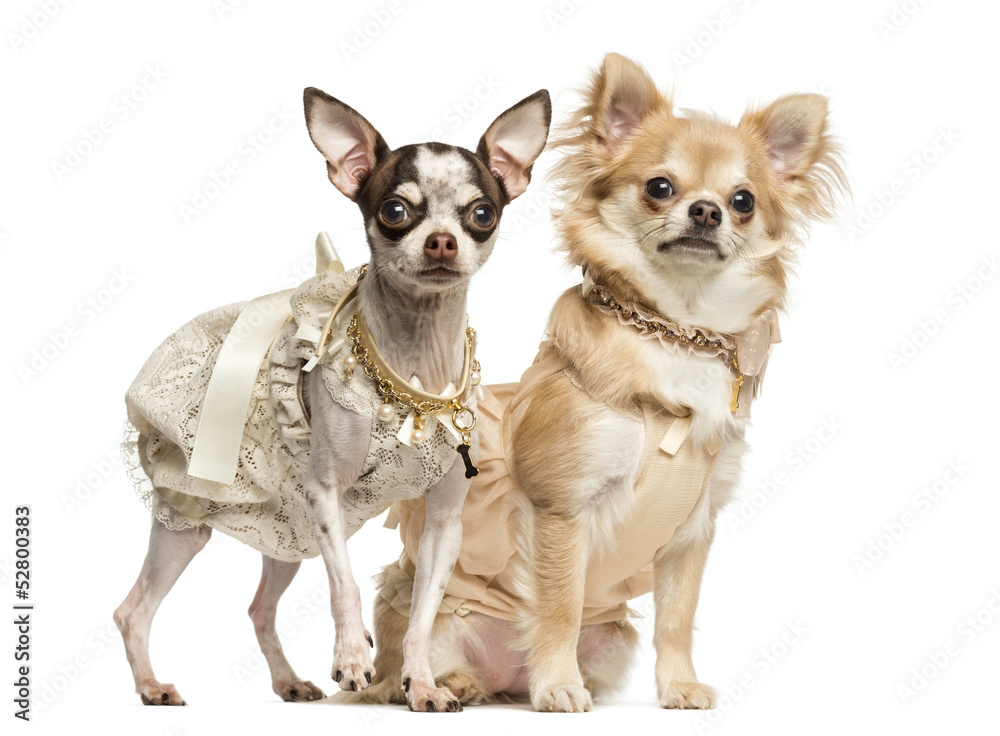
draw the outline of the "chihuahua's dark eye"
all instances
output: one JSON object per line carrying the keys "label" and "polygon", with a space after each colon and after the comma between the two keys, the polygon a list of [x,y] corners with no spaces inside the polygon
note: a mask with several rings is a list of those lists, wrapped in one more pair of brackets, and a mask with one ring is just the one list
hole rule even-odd
{"label": "chihuahua's dark eye", "polygon": [[487,230],[494,226],[496,219],[496,214],[492,207],[484,204],[480,204],[472,209],[469,218],[472,225],[477,228],[483,230]]}
{"label": "chihuahua's dark eye", "polygon": [[404,204],[398,200],[390,200],[382,205],[379,211],[379,217],[382,223],[390,227],[399,227],[405,224],[409,219],[409,214]]}
{"label": "chihuahua's dark eye", "polygon": [[754,207],[754,197],[749,191],[743,190],[739,190],[733,197],[731,201],[732,207],[737,211],[743,213],[748,213],[752,211]]}
{"label": "chihuahua's dark eye", "polygon": [[648,195],[655,199],[665,199],[670,197],[673,193],[673,188],[669,180],[661,177],[657,177],[646,182],[646,191]]}

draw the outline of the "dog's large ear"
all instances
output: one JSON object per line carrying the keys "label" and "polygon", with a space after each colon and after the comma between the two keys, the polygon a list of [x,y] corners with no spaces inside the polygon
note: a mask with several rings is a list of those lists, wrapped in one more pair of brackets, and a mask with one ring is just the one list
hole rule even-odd
{"label": "dog's large ear", "polygon": [[743,116],[738,127],[761,140],[766,147],[769,166],[774,175],[782,195],[788,197],[797,209],[808,217],[824,217],[832,215],[837,194],[847,191],[839,150],[827,129],[827,98],[816,94],[796,94],[783,97],[763,109],[750,110]]}
{"label": "dog's large ear", "polygon": [[326,159],[329,179],[337,189],[350,198],[354,199],[364,178],[370,173],[380,158],[388,153],[388,148],[378,131],[362,116],[353,109],[319,89],[310,87],[304,90],[304,107],[307,126],[310,137],[317,148]]}
{"label": "dog's large ear", "polygon": [[489,168],[502,182],[508,197],[512,200],[524,192],[529,182],[532,165],[545,146],[551,120],[551,105],[549,93],[543,89],[526,98],[500,115],[490,126],[479,142],[477,153],[487,164]]}
{"label": "dog's large ear", "polygon": [[588,93],[589,128],[591,133],[608,151],[614,151],[634,130],[648,113],[655,109],[670,108],[670,103],[660,92],[645,69],[630,59],[616,53],[610,53],[605,56],[601,68],[595,75]]}

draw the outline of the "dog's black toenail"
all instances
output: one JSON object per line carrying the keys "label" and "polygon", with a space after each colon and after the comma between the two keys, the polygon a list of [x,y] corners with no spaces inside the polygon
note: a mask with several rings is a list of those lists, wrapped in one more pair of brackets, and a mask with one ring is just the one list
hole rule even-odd
{"label": "dog's black toenail", "polygon": [[372,638],[370,635],[366,634],[366,638],[370,646],[370,648],[374,648],[374,643]]}
{"label": "dog's black toenail", "polygon": [[293,689],[289,691],[289,695],[293,698],[298,698],[298,691]]}
{"label": "dog's black toenail", "polygon": [[350,690],[352,691],[356,691],[357,689],[357,685],[355,681],[351,679],[350,684]]}
{"label": "dog's black toenail", "polygon": [[403,682],[403,686],[404,692],[408,692],[410,687],[411,682],[411,678],[405,678]]}
{"label": "dog's black toenail", "polygon": [[161,697],[161,701],[165,703],[169,702],[169,694],[165,693],[163,693]]}
{"label": "dog's black toenail", "polygon": [[428,712],[436,712],[436,707],[432,701],[428,700],[426,704]]}
{"label": "dog's black toenail", "polygon": [[333,679],[337,682],[339,683],[341,681],[342,677],[342,672],[338,669],[335,674]]}
{"label": "dog's black toenail", "polygon": [[364,674],[368,684],[371,684],[372,680],[372,676],[370,672],[366,671]]}

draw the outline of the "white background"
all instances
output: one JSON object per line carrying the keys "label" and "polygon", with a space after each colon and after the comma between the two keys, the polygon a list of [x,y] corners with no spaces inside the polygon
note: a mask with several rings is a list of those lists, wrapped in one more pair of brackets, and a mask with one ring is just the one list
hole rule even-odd
{"label": "white background", "polygon": [[[12,397],[4,412],[3,600],[13,602],[13,512],[16,504],[32,505],[34,723],[35,732],[190,734],[278,731],[325,732],[463,729],[487,734],[558,727],[588,732],[655,729],[677,733],[965,732],[991,721],[1000,638],[995,431],[998,294],[995,261],[997,6],[986,2],[626,2],[509,2],[483,6],[456,2],[194,2],[157,3],[10,0],[1,14],[0,272],[3,313],[3,377]],[[588,715],[559,719],[514,706],[469,709],[462,715],[417,716],[400,709],[282,705],[272,693],[246,613],[260,573],[257,554],[218,534],[168,596],[153,627],[155,671],[192,703],[186,710],[141,708],[110,613],[130,588],[144,556],[149,522],[117,463],[124,391],[152,349],[176,327],[206,309],[294,285],[310,273],[314,233],[326,228],[349,266],[367,259],[358,210],[331,187],[301,120],[301,88],[317,85],[361,111],[393,147],[434,137],[473,148],[495,115],[542,86],[551,90],[561,120],[589,69],[611,50],[632,55],[675,92],[679,107],[710,109],[735,123],[746,106],[798,90],[830,95],[832,126],[846,148],[855,196],[839,224],[816,227],[803,253],[791,305],[756,413],[742,497],[722,518],[699,606],[695,659],[700,677],[725,696],[713,714],[665,712],[655,707],[649,618],[639,622],[646,645],[626,690]],[[515,381],[533,357],[550,304],[576,277],[553,251],[542,159],[528,193],[508,209],[494,256],[473,283],[470,311],[487,382]],[[293,631],[283,639],[293,666],[328,692],[333,635],[322,564],[306,562],[278,612]],[[399,553],[398,537],[373,522],[349,546],[370,621],[371,574]],[[181,212],[232,161],[241,169],[194,217]],[[13,630],[4,633],[2,683],[13,682]],[[251,140],[271,123],[284,127],[250,158]],[[4,685],[2,719],[11,723],[13,689]]]}

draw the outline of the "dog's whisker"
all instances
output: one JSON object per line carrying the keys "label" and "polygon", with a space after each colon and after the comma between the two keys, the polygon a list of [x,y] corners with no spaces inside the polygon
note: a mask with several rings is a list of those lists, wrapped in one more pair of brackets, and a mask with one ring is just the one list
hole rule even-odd
{"label": "dog's whisker", "polygon": [[760,274],[759,262],[756,254],[751,247],[744,235],[734,232],[730,242],[738,256],[743,260],[746,265],[748,276],[755,276]]}

